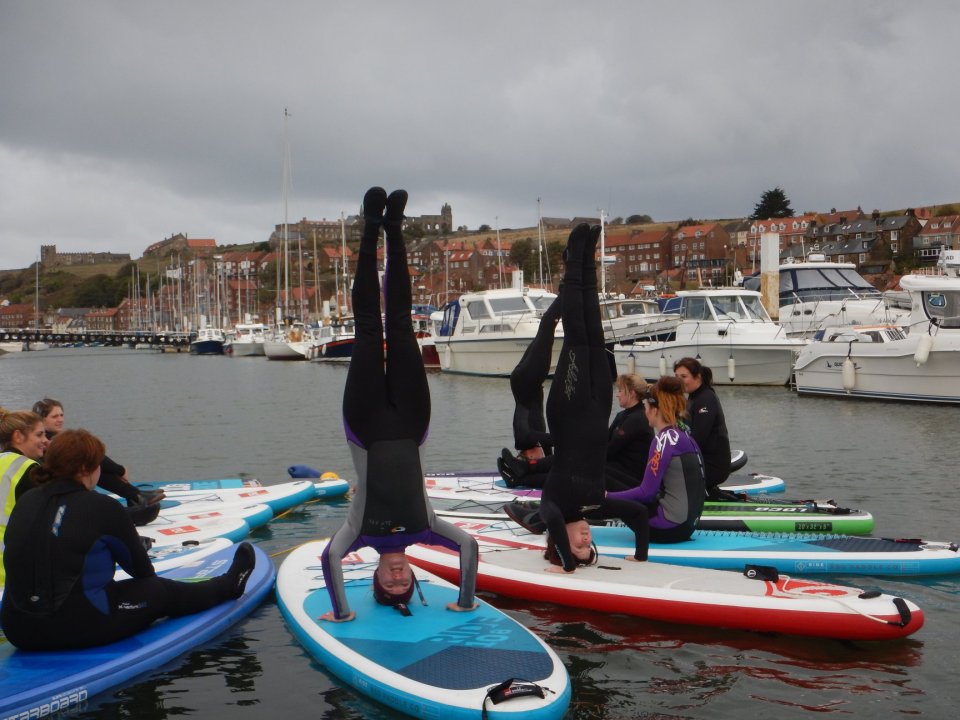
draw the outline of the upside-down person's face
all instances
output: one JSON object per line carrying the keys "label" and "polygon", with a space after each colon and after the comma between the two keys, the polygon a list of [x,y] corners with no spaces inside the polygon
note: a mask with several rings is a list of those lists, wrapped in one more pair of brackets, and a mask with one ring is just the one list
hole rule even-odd
{"label": "upside-down person's face", "polygon": [[377,572],[380,583],[386,591],[393,595],[400,595],[409,590],[413,582],[413,574],[406,557],[403,553],[387,553],[380,556]]}
{"label": "upside-down person's face", "polygon": [[584,519],[566,524],[566,528],[571,551],[578,560],[585,561],[589,561],[592,550],[592,536],[589,524]]}

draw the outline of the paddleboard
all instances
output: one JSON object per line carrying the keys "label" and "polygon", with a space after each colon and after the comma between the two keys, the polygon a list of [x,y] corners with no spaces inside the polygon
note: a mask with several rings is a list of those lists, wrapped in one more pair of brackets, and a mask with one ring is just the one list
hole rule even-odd
{"label": "paddleboard", "polygon": [[316,490],[313,481],[301,480],[266,486],[235,488],[209,489],[166,489],[164,498],[160,501],[162,510],[178,507],[186,509],[192,506],[206,510],[218,506],[225,507],[241,505],[262,504],[268,505],[274,514],[278,514],[315,498]]}
{"label": "paddleboard", "polygon": [[[176,657],[211,640],[251,612],[271,590],[274,578],[274,567],[264,551],[255,548],[258,560],[242,597],[194,615],[163,620],[132,637],[113,644],[90,649],[53,652],[24,652],[16,650],[6,642],[0,643],[0,718],[41,718],[82,706],[87,700],[104,691],[123,684],[135,677],[165,664]],[[189,564],[167,571],[163,576],[181,580],[200,580],[226,571],[233,559],[234,548],[228,547]]]}
{"label": "paddleboard", "polygon": [[[169,495],[175,492],[216,491],[225,490],[248,490],[254,488],[273,488],[290,484],[290,481],[273,485],[266,485],[257,479],[223,478],[225,479],[191,480],[160,480],[144,482],[136,482],[135,485],[143,491],[150,491],[163,490]],[[315,497],[331,498],[344,495],[349,489],[349,481],[336,477],[326,477],[329,473],[325,473],[320,479],[312,481]]]}
{"label": "paddleboard", "polygon": [[[768,501],[751,500],[742,502],[728,501],[706,501],[698,525],[698,529],[752,532],[809,533],[834,533],[852,535],[866,535],[873,531],[875,524],[873,516],[868,512],[838,507],[831,502],[807,501]],[[435,507],[445,515],[467,519],[501,520],[506,518],[501,506],[486,502],[481,504],[462,501],[435,500]]]}
{"label": "paddleboard", "polygon": [[[903,637],[918,631],[924,622],[924,614],[913,602],[877,592],[781,575],[768,579],[751,578],[742,573],[648,562],[640,563],[604,556],[596,565],[579,568],[573,573],[546,573],[548,565],[541,551],[481,543],[477,588],[509,597],[548,602],[608,613],[619,613],[667,622],[851,640],[881,640]],[[459,581],[458,555],[442,547],[415,545],[406,550],[410,562],[450,582]]]}
{"label": "paddleboard", "polygon": [[[649,557],[651,561],[691,566],[742,571],[747,564],[773,566],[781,573],[814,574],[913,576],[960,574],[960,546],[951,542],[847,536],[842,535],[754,533],[696,530],[689,541],[671,544],[650,543]],[[546,536],[532,534],[513,522],[447,518],[478,538],[502,545],[516,547],[544,548]],[[634,551],[634,534],[626,527],[592,527],[592,536],[600,554],[622,557]]]}
{"label": "paddleboard", "polygon": [[[458,499],[476,502],[500,502],[501,504],[515,500],[535,500],[540,498],[541,490],[537,488],[509,487],[498,473],[478,471],[474,472],[426,473],[425,482],[428,496],[437,499]],[[782,492],[786,486],[782,478],[754,473],[753,474],[734,477],[719,487],[732,492],[753,496],[768,493]]]}
{"label": "paddleboard", "polygon": [[[422,606],[415,598],[410,604],[411,616],[402,616],[396,609],[375,603],[370,583],[378,555],[369,547],[347,556],[343,562],[346,592],[357,619],[341,624],[317,619],[332,608],[323,580],[320,557],[327,540],[308,543],[294,550],[281,565],[277,579],[277,602],[290,629],[311,654],[335,676],[358,691],[398,711],[417,717],[450,720],[513,718],[517,720],[562,718],[569,704],[571,692],[567,672],[556,654],[526,628],[482,600],[474,612],[451,612],[444,607],[458,598],[458,589],[442,580],[417,570],[418,580],[429,606]],[[514,696],[496,705],[487,693],[508,679],[523,680],[507,693]]]}
{"label": "paddleboard", "polygon": [[161,509],[158,517],[177,523],[183,523],[214,518],[238,518],[244,520],[252,531],[270,522],[274,516],[272,508],[265,504],[235,505],[220,506],[216,505],[194,505],[186,504]]}
{"label": "paddleboard", "polygon": [[249,534],[250,528],[242,518],[219,517],[185,521],[178,517],[170,518],[160,517],[146,525],[138,527],[137,531],[140,536],[149,539],[154,547],[168,545],[181,544],[186,541],[199,541],[219,537],[224,537],[234,542],[240,541]]}

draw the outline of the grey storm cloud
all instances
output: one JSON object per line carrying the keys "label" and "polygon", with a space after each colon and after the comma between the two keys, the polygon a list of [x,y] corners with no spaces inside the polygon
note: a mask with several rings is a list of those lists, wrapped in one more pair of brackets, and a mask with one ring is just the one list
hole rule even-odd
{"label": "grey storm cloud", "polygon": [[410,191],[409,215],[436,213],[445,201],[453,205],[455,225],[535,226],[539,204],[547,216],[648,214],[659,220],[745,217],[766,189],[782,186],[798,211],[854,207],[890,209],[960,200],[953,126],[960,102],[951,85],[959,54],[953,34],[960,5],[944,2],[611,1],[365,2],[170,1],[155,3],[0,0],[0,269],[24,267],[38,257],[40,244],[55,244],[63,251],[117,251],[138,257],[148,245],[178,231],[228,244],[262,241],[282,219],[283,108],[288,108],[293,181],[288,218],[334,218],[356,212],[364,190],[373,183]]}

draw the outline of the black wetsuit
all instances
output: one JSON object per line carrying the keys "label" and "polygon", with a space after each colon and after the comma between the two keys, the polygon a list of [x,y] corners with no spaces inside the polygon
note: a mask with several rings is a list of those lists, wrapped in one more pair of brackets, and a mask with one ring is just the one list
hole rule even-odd
{"label": "black wetsuit", "polygon": [[[157,577],[131,519],[117,502],[101,493],[88,491],[73,480],[56,480],[27,492],[16,501],[5,536],[6,587],[0,611],[0,623],[8,640],[18,648],[30,650],[74,649],[107,644],[135,634],[159,618],[199,612],[233,597],[234,580],[225,574],[201,583],[183,583]],[[132,577],[126,580],[113,580],[117,563]]]}
{"label": "black wetsuit", "polygon": [[645,416],[642,403],[637,404],[618,413],[610,425],[607,452],[606,475],[605,484],[608,491],[624,490],[640,485],[645,470],[654,433]]}
{"label": "black wetsuit", "polygon": [[523,451],[539,446],[549,455],[552,450],[552,444],[544,416],[544,400],[543,385],[549,374],[556,326],[560,319],[561,307],[559,296],[551,304],[542,316],[537,332],[510,376],[510,386],[515,402],[513,421],[514,444],[517,449]]}
{"label": "black wetsuit", "polygon": [[636,533],[636,559],[646,559],[648,542],[647,510],[643,505],[629,501],[604,500],[604,471],[608,442],[607,424],[611,411],[613,378],[605,347],[600,315],[594,254],[599,233],[582,224],[571,233],[566,252],[566,268],[560,292],[564,338],[556,372],[552,381],[546,405],[547,417],[555,447],[553,464],[543,489],[540,513],[556,546],[564,569],[571,572],[578,564],[571,551],[565,523],[587,518],[620,518]]}
{"label": "black wetsuit", "polygon": [[368,221],[361,244],[352,291],[356,337],[343,397],[344,426],[357,473],[357,482],[346,520],[322,553],[323,573],[336,617],[343,618],[351,612],[343,589],[342,557],[357,547],[370,546],[380,552],[402,552],[406,546],[421,542],[443,545],[460,551],[461,581],[458,604],[463,608],[473,607],[478,550],[476,541],[464,531],[436,517],[427,498],[419,451],[426,439],[431,409],[429,391],[421,353],[413,331],[411,312],[411,289],[405,248],[399,227],[385,223],[387,234],[386,268],[384,282],[386,336],[380,312],[380,289],[376,268],[377,226]]}
{"label": "black wetsuit", "polygon": [[690,420],[690,433],[699,447],[703,459],[706,485],[708,495],[716,492],[716,487],[727,480],[730,474],[731,454],[728,432],[722,407],[713,388],[706,385],[702,385],[688,395],[687,410]]}

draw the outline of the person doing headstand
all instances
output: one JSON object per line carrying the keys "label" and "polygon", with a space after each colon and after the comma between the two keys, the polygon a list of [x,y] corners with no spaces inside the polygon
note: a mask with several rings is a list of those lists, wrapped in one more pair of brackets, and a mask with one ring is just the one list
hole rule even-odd
{"label": "person doing headstand", "polygon": [[[378,603],[397,606],[407,614],[416,579],[403,551],[408,545],[422,542],[442,545],[460,552],[460,591],[458,601],[447,606],[452,611],[468,611],[476,608],[474,597],[478,555],[477,541],[462,530],[437,518],[427,499],[420,454],[427,435],[431,409],[429,390],[420,350],[414,334],[411,313],[412,298],[402,226],[407,193],[398,189],[388,196],[381,187],[368,189],[363,202],[365,223],[352,291],[356,338],[343,397],[344,426],[358,478],[347,518],[322,553],[322,568],[333,609],[321,616],[321,620],[348,621],[356,616],[347,603],[341,562],[347,553],[364,546],[374,547],[381,555],[373,577],[373,594]],[[384,290],[385,337],[380,305],[380,289],[377,273],[377,244],[381,225],[386,235]]]}

